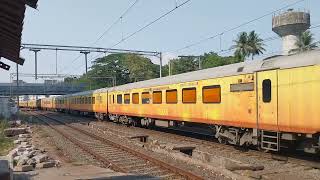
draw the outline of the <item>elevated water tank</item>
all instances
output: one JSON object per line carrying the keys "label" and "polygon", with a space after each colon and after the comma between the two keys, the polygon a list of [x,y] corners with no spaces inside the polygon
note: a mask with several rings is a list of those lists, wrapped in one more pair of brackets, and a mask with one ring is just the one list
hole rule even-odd
{"label": "elevated water tank", "polygon": [[297,48],[295,44],[298,39],[300,34],[306,31],[310,26],[310,13],[308,12],[303,12],[293,11],[293,9],[290,9],[286,12],[282,13],[279,15],[273,16],[272,21],[272,30],[279,35],[282,39],[283,46],[282,44],[283,55],[288,55],[290,51],[291,50]]}

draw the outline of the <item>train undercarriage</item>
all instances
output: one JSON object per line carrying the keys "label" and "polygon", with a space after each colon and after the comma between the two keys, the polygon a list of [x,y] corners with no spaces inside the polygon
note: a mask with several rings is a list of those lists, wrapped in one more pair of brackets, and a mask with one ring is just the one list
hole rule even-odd
{"label": "train undercarriage", "polygon": [[260,150],[267,151],[280,151],[280,149],[297,150],[305,152],[305,153],[318,154],[320,153],[320,134],[303,134],[293,133],[277,132],[261,130],[249,128],[242,128],[227,126],[215,125],[211,125],[178,121],[166,120],[162,120],[149,118],[145,118],[121,115],[96,113],[95,115],[98,120],[108,120],[112,121],[116,123],[120,123],[129,126],[136,126],[149,128],[152,127],[179,128],[184,127],[191,127],[198,130],[202,129],[207,133],[209,128],[211,135],[219,141],[219,143],[228,144],[244,147],[255,147]]}

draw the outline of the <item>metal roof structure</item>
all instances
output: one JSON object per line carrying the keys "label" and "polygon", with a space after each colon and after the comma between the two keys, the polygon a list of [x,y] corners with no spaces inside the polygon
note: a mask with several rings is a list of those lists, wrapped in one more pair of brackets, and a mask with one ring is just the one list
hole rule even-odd
{"label": "metal roof structure", "polygon": [[38,0],[0,0],[0,58],[5,58],[9,60],[17,63],[23,66],[24,59],[20,58],[20,53],[21,39],[23,26],[23,22],[25,13],[26,5],[28,5],[33,8],[36,8]]}

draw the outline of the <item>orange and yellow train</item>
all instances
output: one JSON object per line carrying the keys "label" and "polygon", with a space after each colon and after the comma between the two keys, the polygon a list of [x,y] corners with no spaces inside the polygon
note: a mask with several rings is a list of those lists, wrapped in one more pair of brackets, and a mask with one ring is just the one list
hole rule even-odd
{"label": "orange and yellow train", "polygon": [[100,119],[107,119],[124,123],[146,126],[158,125],[179,126],[191,124],[211,127],[216,138],[221,142],[239,145],[255,145],[263,149],[277,151],[283,147],[298,147],[306,152],[319,153],[320,147],[320,51],[316,50],[296,55],[275,57],[259,61],[252,61],[218,67],[161,78],[144,81],[108,88],[101,89],[63,96],[42,99],[41,108],[69,112],[75,112],[83,114],[94,114]]}

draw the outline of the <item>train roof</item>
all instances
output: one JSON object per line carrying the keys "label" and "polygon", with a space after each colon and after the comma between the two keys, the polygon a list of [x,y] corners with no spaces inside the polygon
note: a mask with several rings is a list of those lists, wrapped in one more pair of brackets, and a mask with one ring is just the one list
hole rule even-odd
{"label": "train roof", "polygon": [[222,66],[190,72],[171,76],[132,83],[114,87],[97,90],[98,92],[107,90],[110,91],[122,91],[139,88],[143,88],[173,84],[195,81],[200,80],[230,76],[252,73],[259,71],[262,71],[270,69],[285,69],[320,64],[320,50],[314,50],[309,52],[292,55],[286,56],[277,56],[269,59],[261,60],[255,60],[251,61],[249,60],[244,62]]}
{"label": "train roof", "polygon": [[285,56],[277,56],[269,58],[262,60],[255,60],[251,61],[249,60],[244,62],[211,68],[196,71],[175,75],[143,81],[132,83],[127,84],[109,88],[105,88],[89,91],[82,92],[71,95],[73,96],[80,96],[95,93],[101,93],[109,91],[124,91],[132,89],[153,87],[158,86],[181,83],[190,82],[194,81],[201,80],[231,76],[252,73],[272,69],[285,69],[297,67],[309,66],[313,65],[320,64],[320,50],[314,50],[307,52],[293,55]]}

